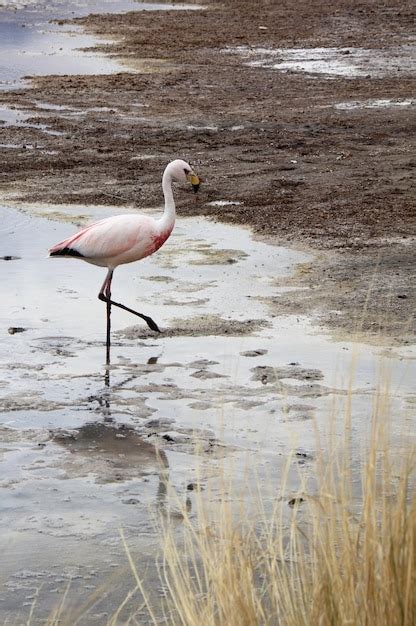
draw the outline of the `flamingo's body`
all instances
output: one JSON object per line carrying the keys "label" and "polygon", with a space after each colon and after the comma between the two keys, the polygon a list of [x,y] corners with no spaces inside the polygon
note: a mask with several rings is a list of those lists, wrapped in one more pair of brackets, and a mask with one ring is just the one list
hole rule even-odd
{"label": "flamingo's body", "polygon": [[119,265],[139,260],[155,252],[167,240],[173,229],[175,216],[170,216],[169,221],[162,217],[159,221],[144,215],[129,214],[110,217],[95,223],[83,229],[71,237],[57,244],[49,250],[50,256],[63,256],[79,258],[94,265],[114,269]]}
{"label": "flamingo's body", "polygon": [[152,319],[125,306],[111,300],[111,282],[114,270],[119,265],[136,261],[152,254],[160,248],[170,235],[174,226],[176,213],[172,189],[172,181],[177,180],[181,182],[190,181],[196,192],[199,186],[199,180],[188,163],[181,160],[175,160],[168,164],[163,174],[162,185],[165,201],[165,209],[161,218],[157,220],[147,216],[134,214],[113,216],[94,223],[54,246],[49,250],[50,256],[70,257],[80,259],[95,265],[108,268],[108,272],[98,297],[107,303],[107,362],[109,362],[110,338],[110,313],[112,304],[137,315],[146,321],[152,329],[158,331],[158,327]]}

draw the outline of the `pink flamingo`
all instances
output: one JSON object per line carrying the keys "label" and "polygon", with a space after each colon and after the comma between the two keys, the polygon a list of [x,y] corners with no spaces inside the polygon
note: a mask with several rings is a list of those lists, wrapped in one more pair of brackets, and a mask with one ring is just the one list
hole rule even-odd
{"label": "pink flamingo", "polygon": [[190,165],[185,161],[178,159],[169,163],[165,169],[162,180],[162,186],[165,202],[165,208],[162,217],[157,220],[144,215],[129,214],[110,217],[95,223],[83,229],[72,236],[52,247],[49,251],[50,257],[70,257],[79,259],[95,265],[108,268],[107,274],[97,298],[107,303],[107,340],[106,363],[110,361],[111,304],[138,316],[144,320],[153,331],[161,332],[153,319],[126,306],[111,300],[111,285],[114,269],[120,265],[140,260],[156,252],[170,236],[174,226],[176,213],[171,181],[190,182],[195,192],[198,191],[200,181]]}

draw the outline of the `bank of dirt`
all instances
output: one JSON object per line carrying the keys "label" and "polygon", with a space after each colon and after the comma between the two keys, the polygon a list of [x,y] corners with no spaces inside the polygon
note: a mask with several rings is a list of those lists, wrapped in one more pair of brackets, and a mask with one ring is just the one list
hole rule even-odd
{"label": "bank of dirt", "polygon": [[[24,126],[2,128],[0,179],[4,193],[28,201],[150,206],[161,206],[160,174],[167,161],[178,156],[192,161],[204,181],[196,204],[191,191],[182,193],[178,202],[180,215],[201,214],[227,221],[250,225],[259,236],[318,252],[314,263],[300,269],[289,285],[299,288],[271,303],[275,314],[294,310],[317,315],[317,319],[349,333],[355,329],[377,337],[379,333],[398,342],[414,341],[416,289],[414,280],[416,223],[414,174],[416,165],[414,105],[338,108],[339,103],[379,101],[406,102],[416,93],[411,73],[398,65],[381,76],[369,74],[354,78],[275,70],[246,64],[241,54],[229,52],[237,47],[290,48],[343,47],[346,57],[356,49],[370,49],[376,54],[409,45],[415,7],[408,1],[339,0],[332,5],[319,1],[280,2],[229,0],[223,4],[206,2],[200,11],[133,12],[122,15],[87,16],[74,22],[114,43],[99,46],[103,52],[118,57],[133,70],[110,76],[60,76],[36,78],[30,88],[0,94],[0,102],[33,112],[33,123],[42,123],[59,134],[50,135],[39,128]],[[39,109],[38,103],[69,106],[73,110]],[[211,204],[222,199],[234,204]],[[3,147],[12,143],[21,149]]]}

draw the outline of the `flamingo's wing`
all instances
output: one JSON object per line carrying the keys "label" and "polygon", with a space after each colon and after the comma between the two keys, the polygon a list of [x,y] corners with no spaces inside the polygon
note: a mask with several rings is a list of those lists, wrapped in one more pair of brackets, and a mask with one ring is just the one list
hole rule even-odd
{"label": "flamingo's wing", "polygon": [[107,218],[88,226],[67,239],[57,244],[49,250],[51,256],[76,256],[88,259],[108,259],[119,256],[140,245],[141,241],[146,246],[151,226],[147,217],[135,215],[126,215]]}

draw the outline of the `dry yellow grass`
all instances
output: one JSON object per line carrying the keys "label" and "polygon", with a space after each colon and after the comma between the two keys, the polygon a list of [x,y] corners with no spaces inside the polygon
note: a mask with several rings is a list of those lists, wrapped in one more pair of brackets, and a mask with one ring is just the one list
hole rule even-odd
{"label": "dry yellow grass", "polygon": [[288,497],[278,498],[270,511],[259,489],[255,500],[256,516],[242,505],[232,505],[231,483],[226,484],[218,506],[212,507],[206,494],[197,494],[197,511],[192,518],[184,509],[183,533],[179,540],[168,520],[163,526],[163,558],[160,575],[169,593],[164,608],[148,606],[150,623],[189,626],[339,626],[413,626],[416,622],[416,503],[412,480],[416,452],[408,442],[398,455],[390,447],[386,418],[379,416],[385,411],[386,401],[380,397],[374,410],[370,437],[362,457],[361,469],[352,466],[349,438],[349,420],[346,419],[345,442],[330,456],[318,453],[314,478],[315,484],[314,495],[296,499],[293,509],[288,508]]}

